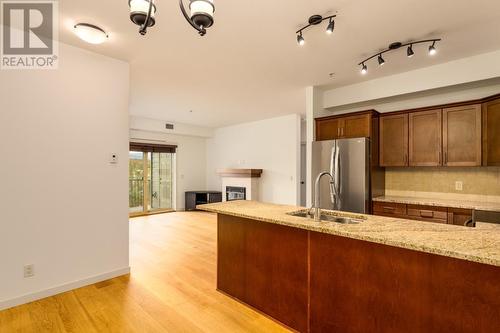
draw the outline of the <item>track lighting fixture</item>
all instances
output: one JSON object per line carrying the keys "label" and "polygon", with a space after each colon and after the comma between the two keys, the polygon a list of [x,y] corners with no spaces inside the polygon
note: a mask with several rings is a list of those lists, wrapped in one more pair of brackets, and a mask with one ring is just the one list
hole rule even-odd
{"label": "track lighting fixture", "polygon": [[384,65],[385,64],[385,60],[383,58],[381,53],[378,57],[378,62],[380,66]]}
{"label": "track lighting fixture", "polygon": [[297,43],[301,46],[303,46],[305,44],[305,40],[302,35],[302,32],[300,32],[298,36],[297,34]]}
{"label": "track lighting fixture", "polygon": [[431,46],[429,46],[429,55],[431,55],[431,56],[436,54],[437,52],[436,48],[435,47],[435,42],[436,44],[435,40]]}
{"label": "track lighting fixture", "polygon": [[411,58],[412,56],[413,58],[414,52],[412,46],[412,45],[411,43],[409,47],[408,45],[407,52],[407,57]]}
{"label": "track lighting fixture", "polygon": [[363,63],[362,65],[361,74],[365,75],[366,73],[367,75],[367,68],[366,64]]}
{"label": "track lighting fixture", "polygon": [[[206,29],[212,26],[214,22],[214,17],[215,7],[212,0],[189,0],[190,2],[189,6],[190,14],[188,14],[184,6],[183,0],[179,0],[179,5],[182,13],[185,18],[192,27],[197,30],[202,37],[206,34]],[[155,22],[156,6],[153,0],[129,0],[130,14],[130,18],[136,25],[140,26],[139,34],[144,35],[147,33],[147,28],[154,26]]]}
{"label": "track lighting fixture", "polygon": [[326,32],[328,33],[326,34],[332,34],[334,30],[335,26],[335,20],[334,22],[333,18],[330,18],[329,24],[328,24]]}
{"label": "track lighting fixture", "polygon": [[392,51],[394,51],[402,47],[408,46],[407,51],[407,56],[410,57],[414,56],[413,45],[417,44],[428,43],[433,42],[429,47],[429,55],[433,55],[437,53],[436,43],[442,40],[440,39],[429,39],[427,40],[413,41],[405,44],[398,42],[391,43],[388,48],[369,57],[359,63],[358,66],[362,66],[361,73],[366,75],[367,69],[366,62],[378,56],[378,62],[380,66],[385,65],[385,59],[383,58],[383,54]]}
{"label": "track lighting fixture", "polygon": [[308,25],[305,26],[297,31],[296,30],[298,44],[302,46],[302,45],[306,44],[302,34],[303,30],[315,25],[319,25],[321,23],[325,20],[329,20],[329,23],[326,30],[326,34],[332,34],[335,28],[335,23],[334,19],[337,15],[332,15],[327,17],[323,17],[320,15],[314,15],[310,17],[308,21]]}

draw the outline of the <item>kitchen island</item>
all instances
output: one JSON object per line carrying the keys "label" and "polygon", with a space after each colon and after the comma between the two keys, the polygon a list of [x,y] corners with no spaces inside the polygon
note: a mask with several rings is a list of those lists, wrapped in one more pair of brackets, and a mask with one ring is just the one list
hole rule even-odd
{"label": "kitchen island", "polygon": [[199,206],[199,209],[218,213],[218,256],[217,289],[222,292],[252,307],[299,332],[495,332],[500,325],[500,225],[478,224],[477,229],[366,215],[352,217],[363,220],[358,224],[345,224],[317,222],[288,214],[304,208],[267,204],[249,201],[237,201]]}

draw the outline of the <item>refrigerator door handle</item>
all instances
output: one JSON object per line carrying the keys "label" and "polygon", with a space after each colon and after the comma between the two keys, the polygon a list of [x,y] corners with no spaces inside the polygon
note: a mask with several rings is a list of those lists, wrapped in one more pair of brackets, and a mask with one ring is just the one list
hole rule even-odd
{"label": "refrigerator door handle", "polygon": [[335,174],[335,184],[336,204],[336,209],[341,209],[341,195],[342,191],[341,176],[341,163],[340,159],[341,149],[339,145],[337,143],[336,147]]}

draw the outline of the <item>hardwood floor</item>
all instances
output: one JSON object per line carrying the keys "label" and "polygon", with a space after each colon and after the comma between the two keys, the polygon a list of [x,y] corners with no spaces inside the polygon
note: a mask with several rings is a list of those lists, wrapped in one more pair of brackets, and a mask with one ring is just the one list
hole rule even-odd
{"label": "hardwood floor", "polygon": [[216,291],[216,215],[199,212],[180,212],[136,218],[130,220],[130,263],[132,271],[131,275],[106,281],[0,312],[0,332],[177,332],[288,332],[285,328],[262,315]]}

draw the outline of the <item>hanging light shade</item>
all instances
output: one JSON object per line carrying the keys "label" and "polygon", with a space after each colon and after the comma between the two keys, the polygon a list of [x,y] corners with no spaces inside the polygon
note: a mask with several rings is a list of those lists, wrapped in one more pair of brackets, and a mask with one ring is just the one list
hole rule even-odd
{"label": "hanging light shade", "polygon": [[179,0],[179,4],[181,11],[185,18],[192,27],[197,30],[200,35],[203,36],[205,35],[207,31],[206,29],[210,27],[214,24],[214,16],[215,8],[213,0],[190,0],[189,7],[189,12],[184,8],[183,0]]}
{"label": "hanging light shade", "polygon": [[190,17],[194,24],[201,28],[208,28],[212,26],[214,22],[214,17],[215,7],[212,0],[191,0],[189,6],[191,15]]}
{"label": "hanging light shade", "polygon": [[[150,27],[155,25],[155,21],[156,7],[153,0],[129,0],[130,14],[130,19],[137,25]],[[149,12],[150,6],[152,6],[151,10],[151,14],[148,23],[146,24],[146,20]]]}

